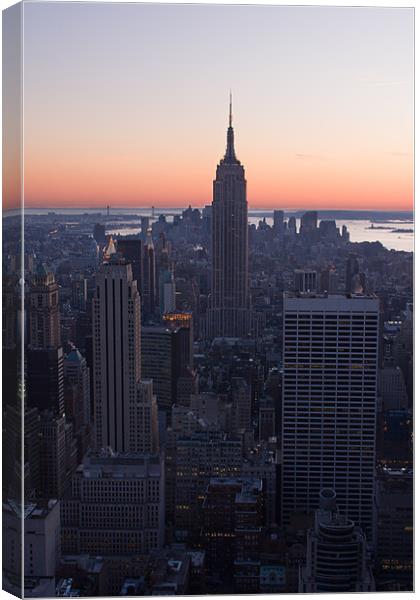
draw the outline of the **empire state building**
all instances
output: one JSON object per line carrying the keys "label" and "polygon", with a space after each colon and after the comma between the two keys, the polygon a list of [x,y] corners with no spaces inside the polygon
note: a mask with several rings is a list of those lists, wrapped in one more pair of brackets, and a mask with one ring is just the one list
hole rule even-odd
{"label": "empire state building", "polygon": [[250,328],[250,301],[248,275],[248,226],[245,173],[244,168],[236,157],[234,146],[234,133],[232,125],[232,103],[230,98],[229,121],[226,152],[224,157],[217,166],[216,177],[213,183],[212,224],[212,268],[211,293],[208,314],[208,332],[210,337],[242,337],[248,335]]}

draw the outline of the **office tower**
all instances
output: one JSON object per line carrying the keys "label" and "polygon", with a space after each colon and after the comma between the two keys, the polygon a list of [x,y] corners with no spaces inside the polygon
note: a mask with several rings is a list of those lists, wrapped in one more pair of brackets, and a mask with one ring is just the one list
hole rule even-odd
{"label": "office tower", "polygon": [[60,346],[60,321],[59,308],[58,285],[55,280],[54,274],[48,271],[45,265],[39,264],[31,283],[30,294],[29,319],[29,345],[31,349],[42,349],[55,348]]}
{"label": "office tower", "polygon": [[60,346],[59,348],[51,348],[43,350],[39,349],[29,349],[27,353],[27,405],[32,408],[34,407],[40,410],[51,410],[59,416],[64,415],[64,380],[63,367],[64,355],[63,350]]}
{"label": "office tower", "polygon": [[[145,378],[152,379],[159,409],[164,410],[169,414],[173,403],[177,403],[178,378],[185,376],[187,370],[192,368],[192,338],[191,315],[182,313],[172,313],[164,316],[165,327],[159,326],[144,326],[141,333],[142,345],[142,373]],[[177,322],[182,322],[183,326],[177,326]]]}
{"label": "office tower", "polygon": [[379,470],[376,491],[376,528],[375,551],[376,573],[378,584],[389,581],[395,581],[401,590],[413,590],[413,470],[405,468],[391,468],[383,467]]}
{"label": "office tower", "polygon": [[350,240],[350,235],[346,226],[347,225],[343,225],[342,227],[342,231],[341,235],[344,242],[349,242]]}
{"label": "office tower", "polygon": [[61,498],[65,490],[66,476],[66,450],[65,427],[65,417],[59,417],[55,418],[51,412],[45,411],[40,416],[39,432],[40,430],[40,496],[46,498]]}
{"label": "office tower", "polygon": [[86,310],[87,298],[87,279],[81,274],[76,274],[72,281],[72,306],[77,309],[82,311]]}
{"label": "office tower", "polygon": [[241,473],[242,461],[242,444],[239,438],[229,439],[227,435],[219,431],[207,431],[199,432],[197,427],[195,432],[188,436],[180,436],[176,442],[175,459],[176,463],[175,496],[175,527],[181,539],[197,540],[200,532],[202,521],[202,504],[205,491],[211,477],[232,477],[237,476]]}
{"label": "office tower", "polygon": [[93,237],[97,243],[101,250],[104,246],[106,242],[105,228],[104,224],[96,223],[93,230]]}
{"label": "office tower", "polygon": [[19,403],[18,388],[18,371],[19,367],[18,354],[18,306],[19,302],[18,285],[18,278],[14,275],[3,275],[2,286],[2,367],[3,371],[2,384],[3,402],[11,406],[15,406]]}
{"label": "office tower", "polygon": [[162,314],[176,311],[176,289],[174,276],[173,271],[166,270],[160,274],[160,285],[161,289],[160,298],[160,311]]}
{"label": "office tower", "polygon": [[3,586],[11,593],[20,597],[23,591],[21,586],[22,564],[22,545],[21,524],[23,518],[24,532],[24,578],[23,582],[24,592],[24,597],[55,597],[55,573],[60,561],[60,512],[59,503],[55,498],[47,501],[40,501],[26,504],[23,508],[10,500],[3,502]]}
{"label": "office tower", "polygon": [[292,217],[289,218],[288,225],[288,231],[291,233],[289,234],[295,235],[297,231],[296,224],[296,218],[292,216]]}
{"label": "office tower", "polygon": [[318,216],[317,211],[307,211],[302,215],[300,225],[300,234],[310,234],[314,232],[317,228],[317,224]]}
{"label": "office tower", "polygon": [[245,379],[241,377],[231,377],[232,419],[233,431],[246,430],[252,429],[251,412],[251,388],[247,383]]}
{"label": "office tower", "polygon": [[222,581],[234,581],[235,591],[243,591],[254,592],[259,590],[259,571],[260,567],[259,556],[263,521],[263,485],[260,479],[240,477],[211,478],[205,493],[203,505],[203,526],[201,536],[201,542],[206,552],[206,565],[210,575],[220,577]]}
{"label": "office tower", "polygon": [[86,360],[81,354],[77,348],[74,347],[64,358],[64,377],[67,384],[75,385],[77,389],[78,407],[78,411],[79,419],[76,423],[76,428],[90,423],[90,375]]}
{"label": "office tower", "polygon": [[77,349],[74,347],[66,356],[64,360],[64,373],[65,395],[66,418],[72,421],[74,434],[77,440],[78,454],[78,462],[80,462],[84,455],[90,442],[91,424],[90,374],[86,360]]}
{"label": "office tower", "polygon": [[[41,475],[40,470],[40,417],[36,408],[31,409],[26,408],[24,418],[24,461],[25,483],[24,491],[25,499],[31,499],[39,496],[40,490]],[[5,422],[5,436],[8,432],[6,423]]]}
{"label": "office tower", "polygon": [[152,234],[152,229],[149,227],[147,231],[146,239],[143,248],[143,273],[141,290],[142,292],[142,308],[144,312],[144,318],[150,318],[154,316],[156,308],[157,293],[156,286],[156,275],[155,252]]}
{"label": "office tower", "polygon": [[336,502],[336,496],[334,490],[325,488],[320,491],[320,507],[315,513],[315,521],[314,528],[308,531],[306,565],[301,568],[299,580],[299,592],[312,593],[365,592],[375,590],[373,578],[368,564],[367,545],[363,530],[338,509]]}
{"label": "office tower", "polygon": [[135,451],[137,432],[140,426],[136,407],[137,399],[137,387],[140,380],[141,367],[140,346],[141,342],[140,329],[140,297],[136,283],[133,279],[131,265],[126,263],[118,254],[112,252],[112,248],[108,248],[104,254],[110,258],[103,262],[96,276],[96,287],[93,302],[93,372],[94,394],[94,422],[97,450],[109,446],[118,452]]}
{"label": "office tower", "polygon": [[352,293],[355,291],[359,291],[361,281],[359,280],[360,272],[360,267],[358,257],[354,254],[350,254],[346,262],[346,293]]}
{"label": "office tower", "polygon": [[340,511],[363,529],[369,540],[372,535],[372,521],[374,482],[379,310],[379,300],[375,295],[364,296],[326,295],[308,294],[305,298],[287,292],[284,296],[283,377],[282,451],[283,469],[281,502],[283,523],[288,523],[293,513],[310,514],[317,507],[319,490],[326,486],[335,490]]}
{"label": "office tower", "polygon": [[178,350],[180,362],[180,372],[184,366],[186,366],[193,369],[193,344],[194,340],[193,325],[193,313],[176,311],[165,313],[162,318],[164,325],[170,330],[180,332],[178,337],[179,341],[178,346]]}
{"label": "office tower", "polygon": [[284,232],[284,211],[280,210],[274,210],[273,217],[273,230],[276,237],[281,236]]}
{"label": "office tower", "polygon": [[161,315],[171,312],[175,312],[176,308],[176,290],[174,274],[174,265],[170,258],[170,244],[167,242],[165,234],[162,232],[159,239],[156,250],[156,261],[157,287],[157,292],[159,311]]}
{"label": "office tower", "polygon": [[337,292],[337,274],[334,267],[330,266],[322,270],[320,274],[319,281],[319,292],[325,292],[333,294]]}
{"label": "office tower", "polygon": [[211,232],[212,210],[212,206],[210,205],[205,205],[202,211],[202,215],[203,225],[202,227],[204,235],[206,239],[210,240],[211,236]]}
{"label": "office tower", "polygon": [[141,239],[124,239],[126,238],[118,240],[117,247],[118,251],[122,256],[126,262],[131,264],[133,278],[137,283],[137,288],[140,293],[142,293],[142,275],[143,253],[143,245]]}
{"label": "office tower", "polygon": [[[22,473],[24,477],[24,494],[25,500],[34,498],[39,491],[40,485],[39,434],[39,417],[37,408],[26,408],[24,412],[24,423],[22,423],[22,410],[20,406],[5,404],[2,412],[3,422],[3,476],[2,483],[3,497],[11,499],[20,497],[22,484]],[[24,431],[24,443],[23,466],[22,464],[22,427]]]}
{"label": "office tower", "polygon": [[274,400],[269,396],[260,399],[259,406],[258,425],[259,429],[258,433],[258,437],[260,441],[267,441],[276,435],[276,428],[275,407]]}
{"label": "office tower", "polygon": [[62,530],[62,554],[80,554],[127,559],[131,556],[148,554],[154,548],[162,548],[164,536],[164,479],[163,464],[159,457],[115,453],[109,449],[87,455],[83,463],[78,467],[73,479],[71,493],[62,502],[61,520]]}
{"label": "office tower", "polygon": [[153,384],[152,380],[142,379],[137,386],[136,396],[135,419],[132,420],[138,425],[135,434],[131,433],[132,439],[130,445],[133,451],[137,453],[148,454],[157,454],[159,451],[158,411],[156,397],[153,393]]}
{"label": "office tower", "polygon": [[313,270],[305,269],[298,269],[294,271],[294,292],[313,292],[317,291],[317,287],[318,275],[317,271]]}
{"label": "office tower", "polygon": [[321,220],[319,224],[319,233],[321,237],[327,240],[336,240],[339,236],[339,231],[334,220]]}
{"label": "office tower", "polygon": [[72,476],[77,466],[77,443],[73,433],[73,427],[71,422],[67,422],[64,416],[59,417],[48,411],[43,411],[40,416],[39,423],[39,447],[40,469],[40,483],[39,496],[45,498],[61,498],[70,485]]}
{"label": "office tower", "polygon": [[177,383],[176,396],[176,400],[178,405],[189,406],[191,397],[191,395],[198,394],[199,390],[199,376],[198,372],[191,369],[192,368],[186,367],[183,371],[178,378]]}
{"label": "office tower", "polygon": [[242,466],[241,477],[259,479],[263,482],[264,505],[264,524],[268,527],[275,525],[277,522],[277,490],[278,480],[277,475],[279,468],[277,452],[271,450],[266,446],[261,445],[258,452],[248,454],[244,460]]}
{"label": "office tower", "polygon": [[29,295],[29,325],[27,363],[27,403],[29,407],[35,407],[41,410],[51,410],[58,415],[62,415],[64,411],[63,362],[64,358],[60,335],[60,320],[58,296],[58,286],[52,273],[48,271],[44,265],[39,264],[32,280]]}
{"label": "office tower", "polygon": [[175,401],[175,397],[174,386],[176,385],[173,377],[174,371],[173,365],[174,361],[174,336],[172,331],[165,327],[157,326],[143,326],[141,329],[141,341],[142,349],[141,356],[142,376],[153,381],[153,388],[156,395],[158,408],[165,411],[169,414],[172,405]]}
{"label": "office tower", "polygon": [[213,183],[212,224],[212,276],[210,301],[208,313],[208,329],[209,337],[242,337],[248,335],[250,328],[250,302],[248,272],[248,226],[245,173],[242,165],[236,157],[234,147],[234,133],[232,125],[232,104],[230,103],[229,125],[227,133],[227,146],[225,155],[217,167],[216,178]]}
{"label": "office tower", "polygon": [[403,374],[400,368],[389,365],[385,365],[383,368],[379,369],[378,386],[378,391],[381,402],[381,411],[398,410],[404,410],[408,408],[408,396]]}
{"label": "office tower", "polygon": [[149,228],[150,228],[150,218],[147,216],[142,216],[140,219],[141,226],[140,237],[143,242],[146,240],[147,233]]}

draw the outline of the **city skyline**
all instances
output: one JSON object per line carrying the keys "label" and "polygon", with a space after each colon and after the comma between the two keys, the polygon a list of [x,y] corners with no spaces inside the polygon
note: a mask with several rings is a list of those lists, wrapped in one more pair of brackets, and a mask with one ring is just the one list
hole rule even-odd
{"label": "city skyline", "polygon": [[[216,157],[222,155],[228,93],[232,88],[238,151],[247,167],[249,209],[285,206],[292,208],[410,210],[413,205],[413,23],[411,9],[331,7],[164,5],[101,5],[62,3],[35,3],[24,6],[24,186],[26,207],[146,206],[169,207],[211,203],[211,177]],[[238,51],[226,53],[226,43]],[[208,34],[216,26],[217,38]]]}
{"label": "city skyline", "polygon": [[[3,589],[19,598],[133,597],[413,591],[414,581],[413,490],[414,380],[414,212],[384,206],[409,186],[410,94],[403,92],[408,39],[394,47],[390,32],[409,30],[397,10],[393,23],[375,9],[335,10],[256,6],[147,5],[123,4],[50,3],[20,3],[5,12],[5,147],[6,197],[18,206],[19,134],[25,132],[23,206],[3,214]],[[350,82],[360,77],[362,63],[379,92],[350,94]],[[18,65],[23,47],[28,68],[21,82]],[[24,125],[19,120],[21,86],[25,93]],[[339,209],[324,206],[340,193]],[[44,208],[30,208],[42,191]],[[210,187],[209,197],[198,200],[198,191]],[[369,210],[368,197],[382,204]],[[283,67],[289,78],[276,80]],[[289,209],[295,193],[298,207]]]}

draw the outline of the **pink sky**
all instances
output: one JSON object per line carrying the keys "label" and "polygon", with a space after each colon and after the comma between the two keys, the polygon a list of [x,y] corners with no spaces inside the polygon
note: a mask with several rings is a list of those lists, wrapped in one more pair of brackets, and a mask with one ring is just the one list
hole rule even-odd
{"label": "pink sky", "polygon": [[[413,10],[407,9],[261,6],[171,5],[29,3],[24,5],[25,40],[24,153],[25,205],[38,207],[153,206],[200,206],[210,203],[216,165],[224,153],[229,89],[233,90],[236,151],[246,170],[250,208],[412,209],[413,203]],[[12,168],[5,178],[13,186]]]}

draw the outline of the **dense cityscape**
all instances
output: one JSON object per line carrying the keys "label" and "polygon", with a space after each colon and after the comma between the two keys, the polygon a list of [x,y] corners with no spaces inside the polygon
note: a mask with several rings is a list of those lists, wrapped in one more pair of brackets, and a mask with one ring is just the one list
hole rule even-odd
{"label": "dense cityscape", "polygon": [[[215,172],[212,204],[200,209],[189,207],[178,214],[138,216],[112,210],[63,213],[47,210],[25,214],[24,311],[19,310],[20,217],[5,215],[3,238],[3,586],[16,595],[23,575],[25,597],[401,591],[413,589],[413,252],[390,250],[378,242],[352,242],[351,229],[310,210],[299,217],[280,209],[256,223],[249,223],[245,169],[237,157],[230,109],[225,153]],[[20,558],[22,513],[25,540],[23,573]],[[24,369],[19,371],[22,326],[24,322]],[[21,418],[24,423],[24,461],[20,462]],[[19,499],[23,484],[24,507]]]}

